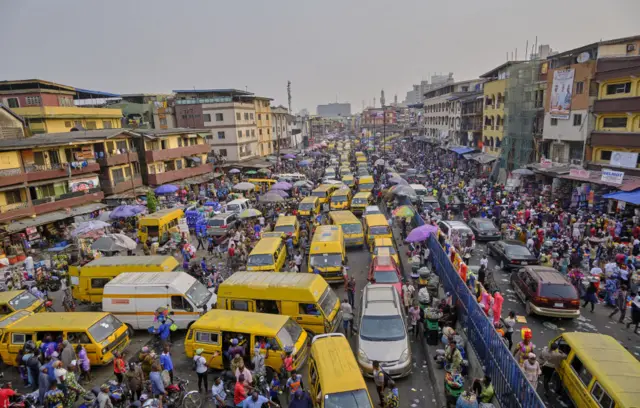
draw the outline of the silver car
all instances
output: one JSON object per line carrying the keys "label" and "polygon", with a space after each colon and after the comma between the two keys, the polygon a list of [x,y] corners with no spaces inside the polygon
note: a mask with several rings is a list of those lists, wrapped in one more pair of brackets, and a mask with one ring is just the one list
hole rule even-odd
{"label": "silver car", "polygon": [[357,343],[358,351],[357,361],[363,372],[367,377],[372,377],[373,368],[372,361],[378,361],[382,369],[392,377],[397,378],[409,375],[412,368],[411,348],[407,332],[407,327],[403,307],[398,292],[392,285],[380,284],[368,284],[363,291],[362,303]]}

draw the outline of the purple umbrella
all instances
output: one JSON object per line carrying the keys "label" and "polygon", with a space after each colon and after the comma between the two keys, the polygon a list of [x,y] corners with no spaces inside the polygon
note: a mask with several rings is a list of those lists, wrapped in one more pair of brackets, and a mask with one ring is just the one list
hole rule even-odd
{"label": "purple umbrella", "polygon": [[279,182],[275,183],[272,187],[272,190],[288,190],[292,188],[292,185],[289,183],[285,182],[281,181],[283,182]]}
{"label": "purple umbrella", "polygon": [[322,153],[315,151],[311,152],[310,155],[314,157],[321,156],[322,154]]}
{"label": "purple umbrella", "polygon": [[391,177],[389,180],[389,182],[393,184],[404,185],[409,185],[409,183],[404,179],[400,177],[394,176],[396,177]]}
{"label": "purple umbrella", "polygon": [[432,225],[422,225],[422,226],[412,229],[405,240],[407,242],[421,242],[426,240],[432,233],[435,234],[438,228]]}
{"label": "purple umbrella", "polygon": [[283,198],[286,198],[290,196],[286,193],[286,192],[282,190],[275,189],[269,191],[270,195],[272,193],[279,196]]}
{"label": "purple umbrella", "polygon": [[286,159],[295,159],[296,157],[295,155],[291,154],[287,154],[283,156]]}
{"label": "purple umbrella", "polygon": [[299,165],[302,166],[307,166],[311,163],[310,162],[309,160],[303,160],[299,162]]}
{"label": "purple umbrella", "polygon": [[227,172],[230,174],[235,174],[240,173],[240,170],[235,168],[232,169]]}
{"label": "purple umbrella", "polygon": [[110,219],[126,218],[136,216],[140,211],[136,207],[138,206],[126,205],[122,205],[117,207],[113,210],[109,216]]}
{"label": "purple umbrella", "polygon": [[154,190],[156,194],[168,194],[175,193],[178,189],[178,187],[174,185],[168,184],[159,187]]}

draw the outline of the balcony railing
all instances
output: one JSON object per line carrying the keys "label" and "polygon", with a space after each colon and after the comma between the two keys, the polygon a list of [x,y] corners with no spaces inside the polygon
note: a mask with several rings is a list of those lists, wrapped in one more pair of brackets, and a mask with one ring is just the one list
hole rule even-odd
{"label": "balcony railing", "polygon": [[252,154],[254,153],[250,151],[246,151],[244,152],[240,152],[239,155],[241,157],[246,157],[254,155]]}
{"label": "balcony railing", "polygon": [[9,176],[13,176],[23,174],[22,170],[19,168],[15,168],[11,169],[1,169],[0,172],[0,176],[2,177]]}
{"label": "balcony railing", "polygon": [[28,202],[21,202],[19,203],[9,204],[0,206],[0,213],[5,213],[19,209],[26,208],[30,206]]}
{"label": "balcony railing", "polygon": [[[28,173],[35,172],[47,171],[56,170],[66,169],[67,163],[52,163],[44,165],[34,164],[29,164],[25,165],[25,169]],[[97,163],[95,159],[87,159],[85,160],[89,164],[93,164]],[[82,168],[72,168],[72,172],[74,170],[81,170]],[[82,162],[81,160],[76,162]]]}

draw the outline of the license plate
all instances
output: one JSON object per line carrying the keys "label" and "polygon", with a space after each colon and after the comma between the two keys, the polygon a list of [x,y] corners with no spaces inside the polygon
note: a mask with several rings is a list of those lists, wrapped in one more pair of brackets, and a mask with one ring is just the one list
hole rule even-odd
{"label": "license plate", "polygon": [[563,308],[564,306],[564,304],[562,303],[554,303],[554,307],[559,308]]}
{"label": "license plate", "polygon": [[521,265],[525,266],[529,264],[526,262],[521,262]]}

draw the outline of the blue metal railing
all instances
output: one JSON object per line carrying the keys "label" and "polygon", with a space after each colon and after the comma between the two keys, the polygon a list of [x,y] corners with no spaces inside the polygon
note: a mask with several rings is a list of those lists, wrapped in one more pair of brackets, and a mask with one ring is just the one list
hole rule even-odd
{"label": "blue metal railing", "polygon": [[[446,292],[450,292],[457,309],[459,321],[466,333],[467,338],[483,368],[484,373],[491,377],[497,399],[502,407],[537,408],[546,408],[544,404],[538,395],[535,388],[528,382],[514,357],[499,335],[465,283],[454,268],[449,258],[435,236],[429,236],[428,243],[435,271],[439,276]],[[424,224],[422,218],[417,213],[413,218],[413,228]],[[407,199],[403,204],[410,205]]]}

